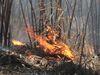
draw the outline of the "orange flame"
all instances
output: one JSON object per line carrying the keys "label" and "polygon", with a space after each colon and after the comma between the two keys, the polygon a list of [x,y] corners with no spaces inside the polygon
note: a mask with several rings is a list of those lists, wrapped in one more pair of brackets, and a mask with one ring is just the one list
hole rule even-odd
{"label": "orange flame", "polygon": [[48,43],[46,39],[43,37],[39,35],[36,35],[33,31],[31,27],[27,27],[29,28],[26,28],[26,30],[32,38],[33,38],[39,42],[40,46],[42,46],[44,49],[43,50],[48,53],[53,54],[61,54],[72,60],[74,60],[75,56],[74,52],[71,50],[70,49],[67,45],[59,41],[60,42],[57,41],[53,44]]}
{"label": "orange flame", "polygon": [[24,43],[23,43],[17,40],[12,40],[13,45],[20,46],[24,46],[26,44]]}

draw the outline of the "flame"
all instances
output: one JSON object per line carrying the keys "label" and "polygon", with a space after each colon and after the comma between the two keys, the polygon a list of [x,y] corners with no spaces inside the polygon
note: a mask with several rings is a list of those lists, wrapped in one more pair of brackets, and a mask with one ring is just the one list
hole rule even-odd
{"label": "flame", "polygon": [[44,49],[43,50],[48,53],[53,54],[61,54],[67,57],[67,58],[71,58],[69,59],[74,60],[75,56],[74,52],[71,50],[70,49],[67,45],[59,41],[56,41],[52,44],[48,43],[46,38],[45,38],[42,36],[38,35],[34,33],[31,27],[27,27],[29,28],[26,28],[26,30],[29,34],[31,37],[32,38],[33,38],[39,42],[40,46],[42,46]]}
{"label": "flame", "polygon": [[13,45],[20,46],[24,46],[26,44],[24,43],[23,43],[17,40],[12,40]]}

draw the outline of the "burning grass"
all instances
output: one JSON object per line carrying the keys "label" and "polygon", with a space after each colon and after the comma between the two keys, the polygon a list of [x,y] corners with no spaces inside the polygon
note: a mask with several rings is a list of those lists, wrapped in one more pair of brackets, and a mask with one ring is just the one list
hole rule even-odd
{"label": "burning grass", "polygon": [[20,46],[24,46],[26,44],[21,42],[20,41],[16,40],[13,39],[12,41],[13,45]]}
{"label": "burning grass", "polygon": [[[36,33],[34,33],[31,27],[26,28],[26,30],[29,33],[30,37],[32,37],[33,39],[37,40],[38,43],[39,43],[39,44],[43,48],[44,52],[46,52],[51,54],[61,54],[68,58],[72,60],[76,60],[76,58],[77,57],[76,55],[75,52],[70,49],[66,44],[64,44],[64,43],[58,40],[55,39],[55,36],[56,35],[55,32],[50,27],[47,30],[49,30],[48,34],[47,34],[47,37],[41,36],[41,35],[37,35]],[[52,44],[48,42],[49,41],[52,42]],[[49,29],[50,29],[50,30]]]}

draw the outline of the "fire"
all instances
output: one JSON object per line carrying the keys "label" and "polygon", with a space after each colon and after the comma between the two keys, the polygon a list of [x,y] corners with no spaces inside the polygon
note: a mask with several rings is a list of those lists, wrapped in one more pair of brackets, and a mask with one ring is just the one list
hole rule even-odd
{"label": "fire", "polygon": [[26,44],[24,43],[23,43],[17,40],[12,40],[13,45],[20,46],[24,46]]}
{"label": "fire", "polygon": [[33,37],[36,41],[37,39],[37,42],[41,45],[39,46],[43,47],[43,50],[48,53],[53,54],[61,54],[72,60],[76,59],[75,58],[75,53],[71,50],[70,49],[67,45],[59,41],[55,41],[53,44],[49,43],[45,37],[38,35],[34,33],[31,27],[27,27],[29,28],[26,28],[26,30],[29,34],[31,37],[32,39]]}

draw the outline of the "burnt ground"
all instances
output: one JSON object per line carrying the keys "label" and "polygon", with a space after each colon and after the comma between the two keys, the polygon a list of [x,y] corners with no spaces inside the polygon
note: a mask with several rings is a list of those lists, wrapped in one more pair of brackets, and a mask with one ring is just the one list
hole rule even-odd
{"label": "burnt ground", "polygon": [[[42,56],[38,55],[38,52],[36,56],[35,52],[33,51],[34,52],[33,58],[35,58],[32,63],[30,63],[31,61],[27,61],[25,60],[26,59],[21,57],[20,55],[12,54],[10,52],[3,51],[2,50],[0,51],[0,75],[100,75],[99,73],[99,70],[95,70],[95,71],[92,68],[85,68],[85,67],[79,66],[79,64],[77,63],[75,64],[75,63],[73,63],[73,61],[70,61],[70,60],[60,59],[58,57],[55,57],[55,56],[54,57],[53,56],[50,56],[49,55],[47,56],[42,54]],[[16,48],[17,49],[13,48],[13,50],[11,52],[16,51],[17,53],[22,53],[24,57],[25,56],[25,49],[26,49],[26,52],[27,52],[27,48],[25,48],[25,49],[24,48],[22,49],[22,48]],[[41,54],[41,53],[39,53],[39,54]],[[24,49],[24,51],[23,50]],[[38,49],[37,50],[38,51]],[[40,51],[39,51],[40,52]]]}

